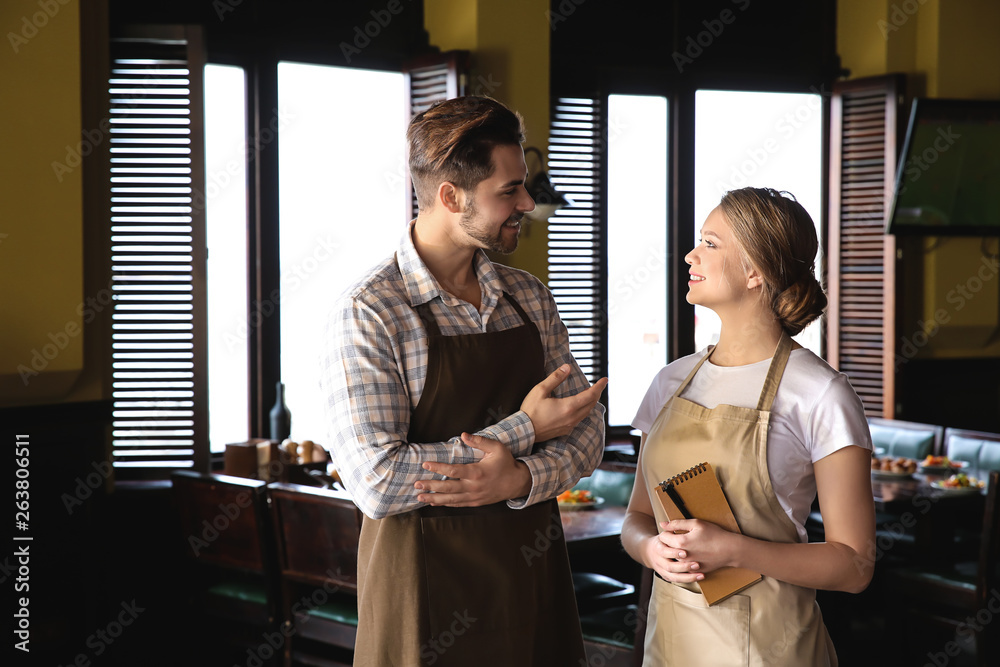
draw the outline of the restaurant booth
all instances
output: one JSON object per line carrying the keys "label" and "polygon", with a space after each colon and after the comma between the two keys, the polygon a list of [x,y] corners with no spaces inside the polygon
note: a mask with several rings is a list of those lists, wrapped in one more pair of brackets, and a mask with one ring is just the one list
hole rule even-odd
{"label": "restaurant booth", "polygon": [[[563,239],[555,222],[533,221],[509,263],[555,285],[562,278],[557,242],[588,243],[586,272],[598,276],[579,359],[597,376],[608,373],[608,338],[607,226],[605,182],[609,94],[659,95],[668,100],[667,272],[679,276],[694,238],[695,93],[703,89],[817,93],[822,98],[823,145],[822,279],[831,301],[822,325],[822,356],[850,378],[865,406],[875,450],[871,486],[876,509],[875,578],[861,594],[818,592],[825,619],[843,665],[1000,665],[998,550],[1000,481],[1000,215],[988,196],[974,221],[936,228],[938,203],[905,200],[935,182],[933,164],[959,158],[942,144],[959,123],[979,124],[977,144],[990,147],[1000,127],[988,119],[1000,99],[1000,5],[969,0],[794,2],[787,0],[607,3],[602,0],[408,0],[361,3],[259,0],[44,3],[13,0],[0,9],[11,49],[0,60],[8,97],[9,168],[0,183],[9,214],[0,230],[0,274],[8,279],[0,348],[0,422],[12,447],[16,507],[8,555],[0,557],[0,577],[15,593],[10,622],[17,665],[350,665],[357,625],[357,545],[361,518],[319,433],[307,461],[271,432],[269,416],[281,380],[281,216],[277,132],[268,127],[277,111],[279,61],[407,73],[410,109],[459,92],[491,94],[523,113],[530,145],[546,156],[573,143],[560,133],[582,107],[592,112],[587,194],[570,203],[597,221],[588,239]],[[203,211],[194,205],[187,240],[194,308],[188,415],[191,445],[162,445],[183,461],[128,456],[121,425],[122,407],[121,332],[142,333],[123,313],[119,249],[109,176],[123,145],[112,130],[111,62],[138,44],[153,45],[150,58],[183,59],[193,81],[204,63],[241,67],[246,75],[246,243],[246,378],[238,393],[250,416],[235,437],[209,442],[208,376]],[[609,424],[603,462],[575,487],[601,502],[562,505],[560,530],[566,538],[589,665],[639,666],[652,573],[631,561],[620,545],[620,529],[635,477],[638,437],[627,425]],[[695,352],[695,313],[668,279],[666,361]],[[998,184],[989,153],[955,191]],[[815,504],[806,527],[811,540],[823,540],[822,508]],[[960,471],[983,485],[955,489],[944,482]],[[548,548],[555,535],[540,534],[524,555]],[[213,175],[194,163],[193,177],[208,185]],[[542,162],[560,188],[558,166]],[[198,109],[195,85],[185,108]],[[439,647],[460,637],[461,622]],[[148,414],[149,430],[168,430]],[[410,114],[400,111],[399,139]]]}

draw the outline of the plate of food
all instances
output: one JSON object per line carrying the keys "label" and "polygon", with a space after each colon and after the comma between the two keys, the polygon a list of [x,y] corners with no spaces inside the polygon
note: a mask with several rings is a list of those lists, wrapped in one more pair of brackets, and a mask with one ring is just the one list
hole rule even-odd
{"label": "plate of food", "polygon": [[571,489],[560,494],[557,498],[559,509],[565,511],[574,511],[592,509],[598,507],[604,503],[604,499],[593,495],[591,491],[583,489]]}
{"label": "plate of food", "polygon": [[929,455],[920,462],[919,469],[922,472],[945,474],[955,472],[967,466],[968,462],[956,461],[952,461],[946,456],[941,456]]}
{"label": "plate of food", "polygon": [[967,475],[964,473],[960,472],[950,476],[948,479],[935,481],[931,483],[932,487],[951,494],[980,493],[985,487],[985,481]]}
{"label": "plate of food", "polygon": [[871,464],[871,473],[873,478],[878,479],[899,479],[912,477],[917,468],[917,461],[904,457],[895,457],[891,456],[881,457],[873,456]]}

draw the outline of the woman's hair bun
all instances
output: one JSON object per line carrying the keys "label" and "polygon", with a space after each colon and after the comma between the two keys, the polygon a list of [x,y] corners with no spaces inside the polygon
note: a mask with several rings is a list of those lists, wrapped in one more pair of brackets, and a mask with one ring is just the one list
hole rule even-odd
{"label": "woman's hair bun", "polygon": [[827,305],[827,298],[821,286],[811,272],[805,272],[802,277],[774,296],[772,309],[780,323],[791,337],[801,332],[810,323],[820,316]]}

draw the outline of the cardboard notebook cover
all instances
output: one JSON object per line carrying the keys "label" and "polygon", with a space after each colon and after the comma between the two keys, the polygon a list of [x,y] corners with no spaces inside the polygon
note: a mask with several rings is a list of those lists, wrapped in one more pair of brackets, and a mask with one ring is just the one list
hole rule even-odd
{"label": "cardboard notebook cover", "polygon": [[[732,511],[710,463],[702,463],[660,483],[657,494],[669,520],[685,519],[685,513],[673,499],[677,498],[687,511],[688,517],[709,521],[731,532],[741,533]],[[724,567],[707,574],[702,581],[697,582],[708,604],[712,605],[763,579],[760,574],[743,568]]]}

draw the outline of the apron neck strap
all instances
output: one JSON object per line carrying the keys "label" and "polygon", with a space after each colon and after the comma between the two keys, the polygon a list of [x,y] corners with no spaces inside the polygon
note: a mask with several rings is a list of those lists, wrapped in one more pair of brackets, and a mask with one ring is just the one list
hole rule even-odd
{"label": "apron neck strap", "polygon": [[675,397],[679,397],[687,387],[703,364],[708,360],[716,346],[712,345],[708,347],[707,352],[699,361],[682,382],[673,395]]}
{"label": "apron neck strap", "polygon": [[[792,339],[783,331],[770,365],[757,406],[757,411],[769,411],[771,407],[792,347]],[[681,396],[701,367],[711,356],[716,346],[708,346],[707,354],[699,361],[682,382],[673,395],[675,397]]]}
{"label": "apron neck strap", "polygon": [[757,407],[758,411],[770,411],[792,347],[792,339],[783,331],[777,347],[771,361]]}

